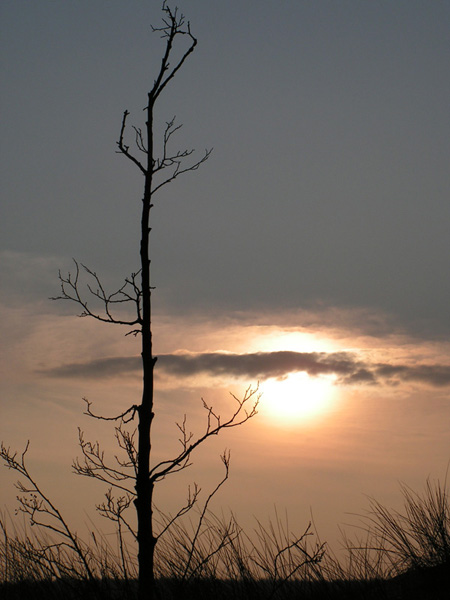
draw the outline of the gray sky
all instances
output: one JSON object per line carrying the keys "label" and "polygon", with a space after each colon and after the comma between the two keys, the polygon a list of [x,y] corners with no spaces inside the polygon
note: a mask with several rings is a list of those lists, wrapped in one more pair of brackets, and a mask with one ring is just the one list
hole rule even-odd
{"label": "gray sky", "polygon": [[[228,392],[259,377],[284,387],[268,389],[260,420],[224,439],[223,444],[236,449],[236,470],[223,499],[224,505],[258,515],[276,504],[293,508],[303,524],[312,505],[325,540],[347,512],[361,510],[363,492],[394,499],[399,478],[418,487],[427,475],[442,476],[449,459],[450,207],[449,196],[450,96],[450,3],[423,1],[296,1],[178,0],[200,43],[165,95],[157,111],[159,134],[174,114],[182,124],[175,148],[215,149],[206,164],[167,187],[155,201],[152,241],[156,349],[162,356],[158,378],[161,453],[178,413],[188,411],[199,424],[202,396],[215,398],[226,412]],[[136,369],[137,341],[116,330],[72,317],[76,307],[46,300],[58,292],[58,269],[71,269],[71,256],[95,269],[111,289],[138,267],[142,175],[122,156],[115,153],[123,111],[130,110],[129,124],[143,126],[143,108],[161,56],[162,42],[149,28],[160,19],[160,1],[79,0],[75,2],[4,0],[0,7],[2,33],[1,216],[2,407],[3,439],[20,448],[28,437],[33,442],[35,467],[50,486],[69,474],[62,470],[76,453],[76,427],[81,418],[80,397],[95,398],[100,410],[120,412],[123,402],[135,403],[140,391]],[[322,394],[294,377],[301,373],[335,386],[321,421],[279,424],[270,399],[290,395],[293,382],[307,395]],[[199,476],[217,472],[210,448],[200,461]],[[56,491],[69,504],[74,502],[70,484]],[[91,488],[80,483],[80,493],[91,501]]]}
{"label": "gray sky", "polygon": [[[427,335],[449,334],[449,179],[448,175],[450,83],[448,79],[450,7],[442,2],[180,2],[200,42],[197,51],[160,104],[158,116],[162,123],[175,115],[184,126],[179,138],[180,147],[215,148],[211,159],[202,169],[169,187],[155,213],[154,272],[160,295],[154,299],[179,310],[274,310],[316,305],[377,308],[393,315],[400,325]],[[149,34],[149,23],[158,18],[159,2],[2,2],[3,87],[2,164],[3,175],[2,246],[8,250],[61,258],[63,268],[71,255],[119,279],[135,267],[137,258],[137,226],[142,182],[139,173],[122,157],[114,154],[123,109],[130,109],[132,123],[142,124],[142,106],[160,54],[159,38]]]}

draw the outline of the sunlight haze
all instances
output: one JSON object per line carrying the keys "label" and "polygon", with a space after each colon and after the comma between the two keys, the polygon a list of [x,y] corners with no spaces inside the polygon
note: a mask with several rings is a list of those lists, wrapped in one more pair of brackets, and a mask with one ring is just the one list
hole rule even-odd
{"label": "sunlight haze", "polygon": [[[165,123],[174,117],[182,127],[171,140],[174,148],[196,150],[195,157],[214,147],[209,161],[167,186],[155,198],[151,236],[153,335],[156,356],[155,457],[161,460],[179,448],[177,425],[185,418],[194,433],[203,431],[206,417],[202,399],[226,417],[249,385],[261,392],[258,416],[202,447],[189,470],[163,482],[156,501],[163,510],[176,514],[194,480],[206,495],[222,477],[221,451],[231,450],[230,478],[214,500],[213,510],[235,513],[249,529],[275,509],[288,512],[293,528],[303,529],[313,517],[321,538],[339,549],[340,527],[367,508],[367,495],[397,508],[399,481],[421,491],[427,477],[444,479],[450,458],[450,115],[450,3],[409,0],[375,2],[371,0],[258,2],[179,0],[199,44],[167,90],[155,116],[158,149]],[[115,150],[124,109],[130,110],[130,144],[135,143],[131,124],[142,128],[147,94],[159,65],[163,41],[149,27],[160,22],[160,1],[71,2],[2,0],[0,8],[2,59],[0,310],[1,314],[1,440],[20,453],[30,439],[29,464],[53,498],[81,532],[104,495],[100,485],[70,473],[73,458],[79,455],[78,426],[114,456],[115,444],[113,429],[84,415],[86,397],[97,413],[115,415],[141,400],[140,341],[123,329],[79,317],[76,304],[48,299],[59,294],[58,272],[74,271],[73,257],[99,274],[107,290],[116,290],[139,265],[139,226],[143,176]],[[0,508],[14,512],[17,476],[1,466]]]}

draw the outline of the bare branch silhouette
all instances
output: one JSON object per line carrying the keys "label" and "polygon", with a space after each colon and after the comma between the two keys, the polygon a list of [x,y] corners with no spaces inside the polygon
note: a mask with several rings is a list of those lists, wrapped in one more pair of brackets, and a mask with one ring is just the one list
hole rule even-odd
{"label": "bare branch silhouette", "polygon": [[[16,487],[21,495],[17,497],[19,504],[18,510],[29,516],[31,525],[37,525],[57,534],[64,540],[58,546],[66,546],[75,552],[89,579],[94,580],[94,576],[89,564],[89,550],[85,548],[76,535],[70,528],[62,514],[45,493],[30,473],[26,464],[26,456],[31,442],[28,441],[24,450],[19,458],[17,452],[13,452],[2,443],[0,449],[0,457],[8,468],[18,472],[28,483],[17,482]],[[51,550],[55,545],[44,546],[43,551]]]}
{"label": "bare branch silhouette", "polygon": [[[182,175],[198,169],[211,155],[212,150],[205,150],[199,159],[195,157],[193,149],[172,150],[171,146],[182,125],[175,124],[175,117],[167,121],[160,142],[160,156],[155,149],[154,110],[157,101],[195,49],[197,42],[184,15],[164,3],[162,25],[152,29],[160,35],[165,45],[157,74],[147,96],[144,127],[132,125],[132,147],[127,141],[129,110],[123,111],[116,151],[127,158],[144,176],[139,247],[140,266],[114,292],[109,291],[95,270],[74,260],[74,271],[64,275],[59,272],[60,293],[52,299],[72,302],[80,308],[80,317],[89,317],[100,322],[131,327],[126,335],[140,335],[143,385],[141,403],[133,403],[116,415],[105,416],[94,413],[91,401],[84,398],[86,405],[85,414],[95,420],[113,422],[118,453],[108,458],[99,442],[87,440],[82,430],[78,430],[81,455],[71,465],[76,474],[95,479],[108,487],[104,499],[97,507],[100,514],[116,524],[123,575],[129,577],[123,535],[130,532],[138,545],[138,600],[153,600],[155,596],[155,549],[157,544],[199,501],[200,488],[195,484],[189,489],[186,501],[173,516],[165,519],[163,526],[155,529],[154,487],[159,481],[188,467],[194,451],[211,437],[225,430],[242,425],[256,415],[259,397],[257,389],[248,388],[241,400],[232,394],[235,405],[228,417],[222,418],[214,408],[203,400],[206,417],[203,433],[196,438],[187,430],[186,417],[177,425],[180,435],[181,450],[173,457],[153,464],[154,374],[157,358],[153,353],[152,306],[152,284],[150,251],[151,215],[156,193]],[[37,487],[26,469],[24,461],[25,451],[20,462],[5,449],[4,458],[9,466],[25,475],[32,485],[20,489],[25,494],[32,494],[21,500],[21,509],[29,515],[32,523],[40,523],[66,538],[83,559],[83,551],[56,509]],[[188,558],[182,577],[186,579],[201,571],[209,560],[230,541],[232,528],[225,527],[224,537],[200,560],[192,562],[210,501],[229,477],[230,454],[225,451],[221,458],[225,468],[225,476],[207,497],[200,512],[196,529],[188,547]],[[137,526],[136,531],[126,515],[130,507],[136,510]],[[37,519],[43,515],[54,518],[59,525],[46,525]],[[136,420],[136,429],[127,429]]]}
{"label": "bare branch silhouette", "polygon": [[[102,322],[130,326],[142,323],[141,310],[140,304],[142,293],[136,282],[139,271],[131,275],[120,288],[112,293],[107,293],[104,288],[97,274],[84,265],[80,265],[83,269],[94,282],[95,286],[87,282],[86,287],[91,297],[101,301],[103,308],[103,315],[90,308],[87,299],[84,298],[81,291],[80,274],[80,266],[75,259],[75,272],[73,276],[70,272],[65,278],[59,271],[59,277],[61,289],[61,295],[50,298],[53,300],[68,300],[76,303],[82,307],[82,311],[79,316],[82,317],[91,317]],[[129,302],[133,303],[136,311],[136,318],[131,320],[120,319],[112,315],[112,310],[118,305],[122,305]]]}
{"label": "bare branch silhouette", "polygon": [[182,446],[182,450],[178,456],[173,459],[162,461],[150,470],[150,476],[151,480],[156,481],[185,468],[189,465],[188,461],[193,451],[210,437],[218,434],[222,430],[235,427],[241,425],[257,414],[258,396],[247,412],[246,406],[258,392],[258,388],[254,388],[248,387],[242,400],[231,394],[237,403],[237,407],[232,415],[225,421],[221,423],[221,417],[215,413],[213,409],[203,400],[204,407],[207,412],[207,424],[205,433],[192,442],[192,433],[187,434],[186,425],[186,420],[184,419],[182,424],[177,424],[183,438],[179,440]]}

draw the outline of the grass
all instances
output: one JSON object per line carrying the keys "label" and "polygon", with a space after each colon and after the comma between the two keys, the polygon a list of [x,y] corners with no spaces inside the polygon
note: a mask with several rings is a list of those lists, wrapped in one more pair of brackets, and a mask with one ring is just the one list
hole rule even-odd
{"label": "grass", "polygon": [[[404,503],[402,512],[391,510],[375,500],[370,500],[369,511],[362,517],[354,539],[343,533],[345,558],[336,558],[308,527],[298,537],[291,533],[287,517],[276,515],[274,521],[258,522],[250,536],[239,525],[233,515],[226,519],[207,512],[200,521],[175,522],[158,544],[157,567],[159,596],[165,600],[198,598],[264,600],[312,599],[316,600],[373,599],[447,599],[450,586],[450,507],[447,486],[427,481],[424,492],[420,495],[405,486],[401,487]],[[99,534],[92,533],[89,543],[76,539],[84,555],[84,561],[69,543],[40,527],[14,526],[14,519],[7,515],[1,520],[0,565],[0,593],[3,600],[40,599],[101,599],[133,600],[136,596],[136,558],[131,544],[119,543],[112,545]],[[161,515],[160,526],[162,530],[171,519]]]}

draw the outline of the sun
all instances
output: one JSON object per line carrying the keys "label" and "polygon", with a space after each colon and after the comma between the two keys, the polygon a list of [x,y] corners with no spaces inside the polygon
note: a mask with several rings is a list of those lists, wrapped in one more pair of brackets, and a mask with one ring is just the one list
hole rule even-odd
{"label": "sun", "polygon": [[334,393],[333,379],[326,377],[313,377],[303,373],[293,373],[282,379],[270,379],[260,384],[262,395],[259,411],[270,421],[283,425],[290,425],[314,421],[325,415],[332,402]]}

